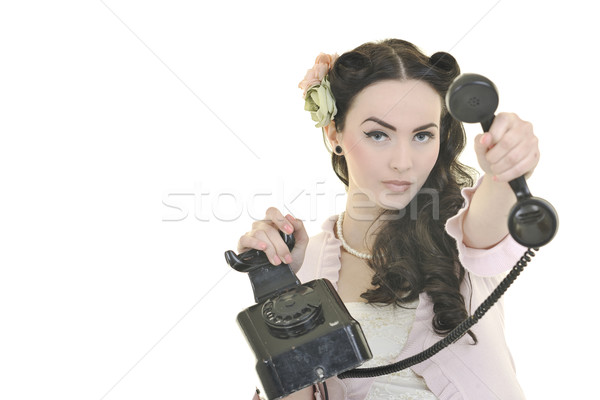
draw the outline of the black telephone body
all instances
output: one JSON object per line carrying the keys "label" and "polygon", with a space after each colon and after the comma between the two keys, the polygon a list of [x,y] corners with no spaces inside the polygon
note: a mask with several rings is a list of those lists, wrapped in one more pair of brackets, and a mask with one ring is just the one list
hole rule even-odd
{"label": "black telephone body", "polygon": [[[278,399],[356,367],[371,359],[372,354],[359,323],[352,318],[333,286],[327,279],[316,279],[302,285],[288,264],[272,265],[263,251],[251,250],[237,255],[231,250],[224,253],[229,266],[241,272],[247,272],[253,288],[256,304],[240,312],[237,317],[237,322],[257,359],[256,370],[265,393],[269,399]],[[294,244],[294,236],[280,233],[291,251]]]}

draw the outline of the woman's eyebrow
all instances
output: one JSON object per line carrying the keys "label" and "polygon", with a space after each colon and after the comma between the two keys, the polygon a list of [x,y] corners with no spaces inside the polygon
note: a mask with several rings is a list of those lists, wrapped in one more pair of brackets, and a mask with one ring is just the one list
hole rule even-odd
{"label": "woman's eyebrow", "polygon": [[363,121],[363,123],[361,125],[368,121],[372,121],[377,123],[395,132],[396,130],[397,129],[393,126],[375,117],[370,117]]}
{"label": "woman's eyebrow", "polygon": [[430,123],[416,128],[413,131],[413,133],[427,129],[431,127],[434,127],[439,129],[438,125],[434,123]]}
{"label": "woman's eyebrow", "polygon": [[[377,123],[395,132],[396,132],[396,128],[386,122],[375,117],[370,117],[363,121],[363,124],[368,121],[376,122]],[[431,127],[434,127],[439,129],[438,125],[434,123],[431,123],[418,127],[413,130],[413,133],[427,129]]]}

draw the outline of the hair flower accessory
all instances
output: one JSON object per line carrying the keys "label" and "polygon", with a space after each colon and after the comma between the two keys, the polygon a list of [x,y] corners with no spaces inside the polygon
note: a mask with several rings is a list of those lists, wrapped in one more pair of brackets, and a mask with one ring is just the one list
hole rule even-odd
{"label": "hair flower accessory", "polygon": [[321,53],[317,56],[314,67],[308,70],[303,80],[299,83],[298,87],[303,89],[303,96],[305,100],[305,110],[310,112],[312,120],[317,122],[316,127],[323,127],[328,125],[336,114],[337,110],[327,74],[328,74],[335,61],[339,56],[336,54],[332,55]]}

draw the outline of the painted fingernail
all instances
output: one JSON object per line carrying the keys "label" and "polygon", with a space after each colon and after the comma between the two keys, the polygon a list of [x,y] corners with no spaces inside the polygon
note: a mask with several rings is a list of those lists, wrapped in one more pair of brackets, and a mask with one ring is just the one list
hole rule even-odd
{"label": "painted fingernail", "polygon": [[292,233],[293,232],[293,228],[288,224],[287,223],[284,227],[284,230],[289,233]]}

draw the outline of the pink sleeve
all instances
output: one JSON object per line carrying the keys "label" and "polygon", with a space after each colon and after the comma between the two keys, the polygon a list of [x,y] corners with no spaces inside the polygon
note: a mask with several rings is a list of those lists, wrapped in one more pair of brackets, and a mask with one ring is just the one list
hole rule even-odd
{"label": "pink sleeve", "polygon": [[463,188],[462,193],[465,200],[465,206],[453,217],[448,219],[446,226],[446,230],[450,236],[456,240],[459,254],[459,258],[464,268],[475,275],[486,277],[495,276],[506,272],[511,269],[527,249],[527,248],[519,244],[509,235],[508,235],[496,245],[488,249],[478,249],[467,247],[463,241],[463,224],[465,213],[469,206],[474,193],[481,182],[482,176],[472,188]]}

